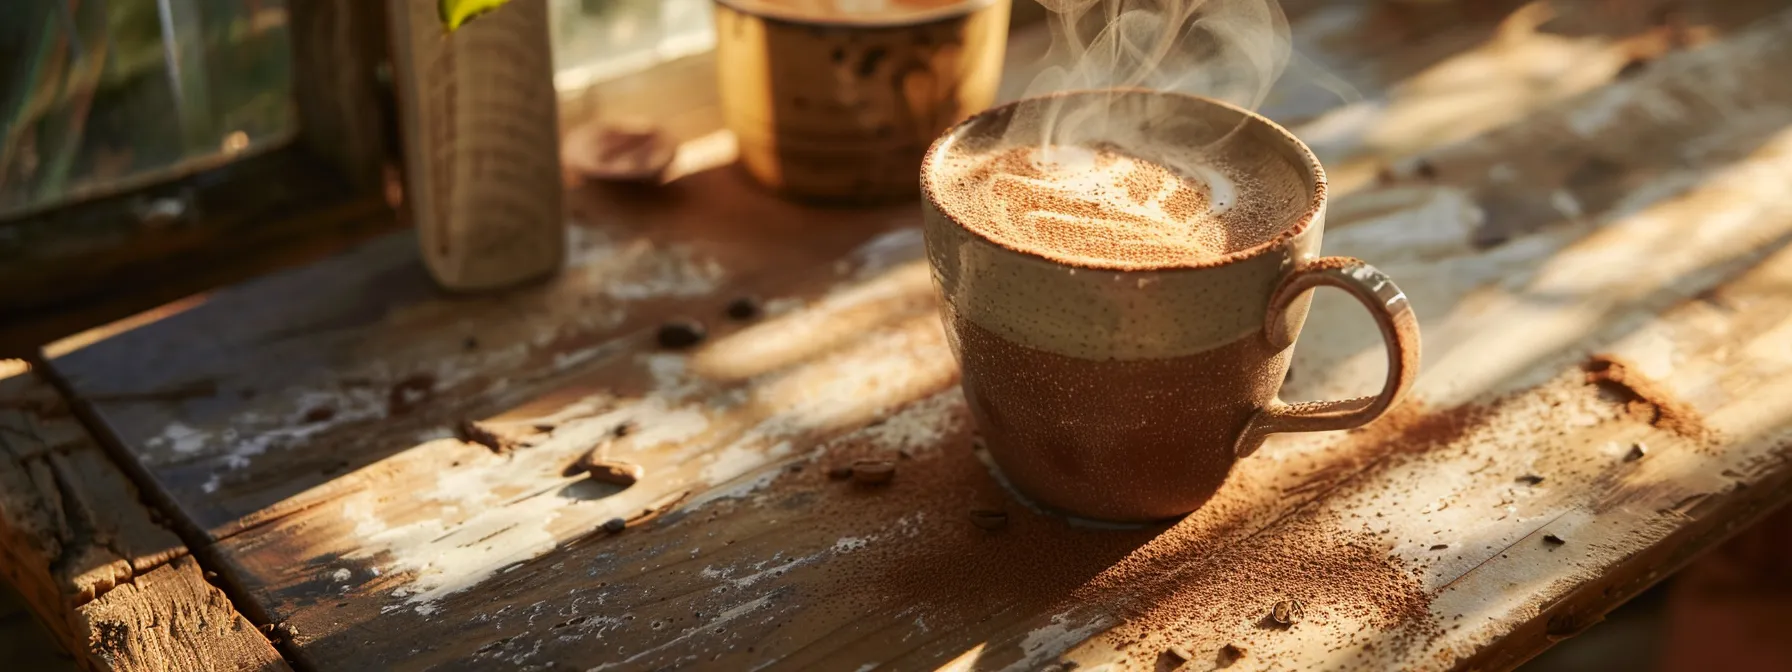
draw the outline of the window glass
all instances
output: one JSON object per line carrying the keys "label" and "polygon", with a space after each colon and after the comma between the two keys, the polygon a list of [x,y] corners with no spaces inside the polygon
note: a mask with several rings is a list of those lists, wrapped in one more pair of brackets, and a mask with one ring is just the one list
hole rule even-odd
{"label": "window glass", "polygon": [[577,90],[596,82],[648,68],[659,63],[711,49],[714,45],[712,0],[550,0],[557,87],[564,91]]}
{"label": "window glass", "polygon": [[5,0],[0,3],[0,217],[147,184],[228,160],[233,155],[284,142],[293,134],[290,43],[287,31],[286,0]]}

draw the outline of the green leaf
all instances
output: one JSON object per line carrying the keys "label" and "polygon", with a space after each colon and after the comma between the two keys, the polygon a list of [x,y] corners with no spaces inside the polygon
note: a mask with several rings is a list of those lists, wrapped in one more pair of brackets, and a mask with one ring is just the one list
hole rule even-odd
{"label": "green leaf", "polygon": [[439,8],[441,20],[448,31],[456,30],[469,20],[480,14],[490,11],[509,2],[511,0],[439,0]]}

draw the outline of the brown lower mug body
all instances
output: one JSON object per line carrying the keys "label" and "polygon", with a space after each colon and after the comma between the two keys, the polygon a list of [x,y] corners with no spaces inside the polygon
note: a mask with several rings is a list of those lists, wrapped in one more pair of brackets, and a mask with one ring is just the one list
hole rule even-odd
{"label": "brown lower mug body", "polygon": [[1000,77],[1011,0],[972,0],[943,6],[941,10],[882,21],[872,18],[824,19],[754,11],[760,4],[716,0],[716,21],[719,88],[726,126],[737,136],[741,163],[756,180],[787,196],[828,201],[872,201],[915,196],[918,190],[917,169],[927,148],[945,129],[993,103]]}
{"label": "brown lower mug body", "polygon": [[968,320],[948,318],[963,359],[962,383],[970,409],[989,450],[1013,485],[1045,506],[1100,520],[1144,521],[1173,517],[1199,508],[1220,488],[1236,460],[1232,444],[1251,417],[1274,397],[1286,373],[1291,349],[1276,351],[1257,333],[1197,354],[1157,359],[1123,360],[1084,359],[1027,347],[1007,340]]}

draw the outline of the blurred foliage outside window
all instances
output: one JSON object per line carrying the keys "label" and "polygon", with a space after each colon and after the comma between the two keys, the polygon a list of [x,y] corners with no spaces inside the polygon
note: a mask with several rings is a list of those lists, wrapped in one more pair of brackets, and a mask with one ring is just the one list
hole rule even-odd
{"label": "blurred foliage outside window", "polygon": [[[80,200],[138,187],[216,165],[241,152],[283,144],[297,131],[292,101],[291,53],[285,0],[0,0],[0,219]],[[557,86],[571,90],[713,48],[712,0],[544,0],[550,3]]]}
{"label": "blurred foliage outside window", "polygon": [[3,0],[0,4],[0,218],[152,182],[214,164],[228,155],[284,142],[294,131],[286,0]]}
{"label": "blurred foliage outside window", "polygon": [[710,50],[714,45],[712,0],[549,0],[557,87],[563,92],[579,90],[597,82],[638,71],[681,57]]}

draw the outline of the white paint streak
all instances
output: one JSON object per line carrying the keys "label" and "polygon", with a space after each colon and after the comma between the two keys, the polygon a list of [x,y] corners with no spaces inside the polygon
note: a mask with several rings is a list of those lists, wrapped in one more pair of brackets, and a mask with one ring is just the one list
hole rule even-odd
{"label": "white paint streak", "polygon": [[725,487],[715,487],[694,496],[685,503],[684,508],[693,510],[717,501],[737,499],[741,499],[769,486],[780,473],[776,471],[767,471],[756,476]]}
{"label": "white paint streak", "polygon": [[1023,658],[1003,668],[1003,672],[1020,672],[1041,667],[1046,661],[1059,655],[1073,646],[1087,639],[1109,625],[1109,619],[1097,616],[1079,625],[1070,625],[1071,612],[1052,615],[1050,624],[1030,631],[1020,644]]}
{"label": "white paint streak", "polygon": [[788,571],[799,566],[811,563],[820,558],[820,553],[793,559],[782,564],[768,568],[764,568],[762,563],[755,565],[756,572],[729,581],[734,588],[744,588],[749,587],[765,579],[779,576]]}
{"label": "white paint streak", "polygon": [[212,439],[212,434],[186,425],[177,421],[169,424],[160,436],[150,438],[146,442],[146,446],[152,448],[168,447],[177,454],[186,455],[196,453],[205,447]]}
{"label": "white paint streak", "polygon": [[782,297],[766,301],[763,305],[762,309],[764,316],[768,318],[781,316],[804,308],[807,302],[797,297]]}
{"label": "white paint streak", "polygon": [[939,441],[962,424],[956,411],[964,405],[962,388],[955,385],[943,391],[909,405],[883,422],[863,429],[853,434],[853,438],[867,440],[876,448],[887,451],[906,450],[916,453],[940,449]]}
{"label": "white paint streak", "polygon": [[772,595],[768,594],[724,611],[715,619],[700,626],[689,629],[679,636],[660,645],[640,652],[619,661],[608,662],[590,669],[589,672],[600,672],[611,669],[619,668],[654,667],[634,664],[669,650],[684,652],[689,650],[688,642],[695,638],[704,636],[711,630],[730,622],[755,610],[770,604]]}
{"label": "white paint streak", "polygon": [[648,258],[651,267],[644,277],[624,277],[605,284],[604,291],[609,297],[621,301],[638,301],[666,297],[690,297],[706,295],[716,290],[726,273],[714,259],[698,258],[692,249],[683,245],[672,245]]}
{"label": "white paint streak", "polygon": [[461,520],[433,518],[394,524],[384,519],[375,495],[363,492],[343,498],[342,518],[355,524],[354,532],[361,546],[344,558],[374,561],[380,569],[410,574],[410,581],[394,593],[423,616],[434,612],[439,598],[473,587],[512,564],[533,559],[553,549],[558,542],[548,526],[571,506],[595,504],[571,503],[548,492],[513,502],[501,502],[495,493],[506,484],[502,473],[478,469],[455,469],[438,471],[434,488],[414,495],[419,499],[437,503],[442,513],[472,512]]}

